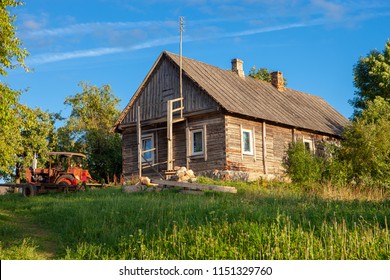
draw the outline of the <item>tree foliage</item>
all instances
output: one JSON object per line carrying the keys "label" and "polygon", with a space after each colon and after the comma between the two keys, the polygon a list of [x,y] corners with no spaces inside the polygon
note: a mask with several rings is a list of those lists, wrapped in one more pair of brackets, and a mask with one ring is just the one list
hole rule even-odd
{"label": "tree foliage", "polygon": [[354,86],[356,87],[355,96],[350,102],[354,107],[355,109],[354,115],[357,116],[366,108],[367,101],[376,99],[374,97],[380,96],[386,99],[390,99],[390,40],[388,40],[383,51],[373,50],[365,57],[361,57],[353,69],[354,77]]}
{"label": "tree foliage", "polygon": [[[256,67],[254,66],[250,69],[249,73],[249,77],[253,77],[251,78],[262,80],[270,83],[271,81],[271,74],[273,71],[266,68],[262,68],[256,69]],[[286,87],[287,83],[287,80],[284,76],[283,81],[284,79],[284,84]]]}
{"label": "tree foliage", "polygon": [[353,123],[344,131],[344,138],[342,146],[342,155],[344,159],[351,163],[355,179],[362,183],[369,183],[390,186],[390,100],[378,96],[372,101],[366,101],[366,109],[362,111],[360,116],[356,117]]}
{"label": "tree foliage", "polygon": [[7,73],[6,69],[10,69],[14,68],[18,65],[25,67],[24,60],[28,53],[26,50],[22,48],[22,44],[20,40],[16,36],[14,23],[16,19],[16,15],[11,15],[9,9],[23,5],[22,1],[10,0],[2,0],[0,3],[0,69],[0,75],[6,75]]}
{"label": "tree foliage", "polygon": [[[51,134],[53,128],[52,123],[48,120],[49,114],[37,109],[33,110],[19,103],[19,98],[22,92],[11,89],[7,84],[0,81],[0,177],[7,177],[16,170],[23,165],[26,161],[31,159],[33,153],[42,153],[48,149],[48,141],[49,130]],[[24,61],[29,52],[22,48],[22,43],[16,36],[16,29],[14,25],[17,16],[11,14],[10,10],[23,4],[22,2],[14,0],[2,0],[0,3],[0,75],[5,77],[8,73],[7,70],[20,66],[26,69]]]}
{"label": "tree foliage", "polygon": [[65,104],[72,107],[71,113],[65,126],[61,127],[58,131],[58,149],[69,151],[82,152],[86,154],[88,159],[87,163],[91,173],[95,179],[104,179],[108,181],[112,179],[113,175],[120,176],[121,172],[121,139],[119,135],[110,131],[120,112],[117,108],[120,101],[117,97],[113,95],[110,85],[104,85],[100,88],[86,83],[80,83],[82,90],[81,92],[66,98]]}

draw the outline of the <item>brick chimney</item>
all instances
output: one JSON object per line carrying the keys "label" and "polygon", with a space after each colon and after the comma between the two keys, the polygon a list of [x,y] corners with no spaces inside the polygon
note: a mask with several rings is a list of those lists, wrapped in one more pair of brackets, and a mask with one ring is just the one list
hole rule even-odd
{"label": "brick chimney", "polygon": [[231,59],[232,68],[232,72],[236,73],[240,77],[245,77],[245,74],[243,68],[243,61],[240,59],[235,58],[237,59]]}
{"label": "brick chimney", "polygon": [[285,89],[284,85],[284,81],[282,72],[276,71],[271,73],[271,83],[274,87],[280,91],[283,91]]}

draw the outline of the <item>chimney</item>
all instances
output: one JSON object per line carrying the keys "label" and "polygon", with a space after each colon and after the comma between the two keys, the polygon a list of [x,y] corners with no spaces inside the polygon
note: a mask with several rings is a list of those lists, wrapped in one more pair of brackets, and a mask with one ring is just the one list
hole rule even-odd
{"label": "chimney", "polygon": [[243,68],[243,61],[240,59],[235,58],[237,59],[231,59],[232,68],[232,72],[236,73],[240,77],[245,77],[245,74]]}
{"label": "chimney", "polygon": [[280,91],[283,91],[285,89],[284,85],[284,81],[282,72],[276,71],[271,73],[271,83],[274,87]]}

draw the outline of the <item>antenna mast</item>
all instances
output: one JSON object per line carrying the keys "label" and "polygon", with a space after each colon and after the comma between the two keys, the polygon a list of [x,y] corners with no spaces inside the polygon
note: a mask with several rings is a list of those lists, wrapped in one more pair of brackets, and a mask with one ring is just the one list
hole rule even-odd
{"label": "antenna mast", "polygon": [[[183,100],[182,83],[182,34],[184,30],[184,17],[182,16],[180,16],[180,75],[180,83],[180,99],[181,99],[180,103],[180,107],[183,108]],[[179,117],[183,118],[183,109],[179,111],[181,112],[180,114],[181,116]]]}

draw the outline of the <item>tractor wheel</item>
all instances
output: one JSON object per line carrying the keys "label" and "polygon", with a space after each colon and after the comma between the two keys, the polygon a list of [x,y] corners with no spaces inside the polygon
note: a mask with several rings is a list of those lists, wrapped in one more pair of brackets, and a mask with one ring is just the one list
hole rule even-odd
{"label": "tractor wheel", "polygon": [[74,177],[71,175],[62,175],[57,179],[56,184],[60,186],[58,190],[59,191],[65,191],[63,192],[68,193],[70,189],[68,188],[73,185]]}
{"label": "tractor wheel", "polygon": [[60,176],[56,181],[56,184],[61,185],[59,184],[63,185],[66,185],[71,186],[74,180],[74,177],[71,175],[64,175]]}
{"label": "tractor wheel", "polygon": [[37,195],[37,188],[36,186],[31,184],[27,184],[27,185],[23,187],[22,194],[25,197],[29,197]]}

